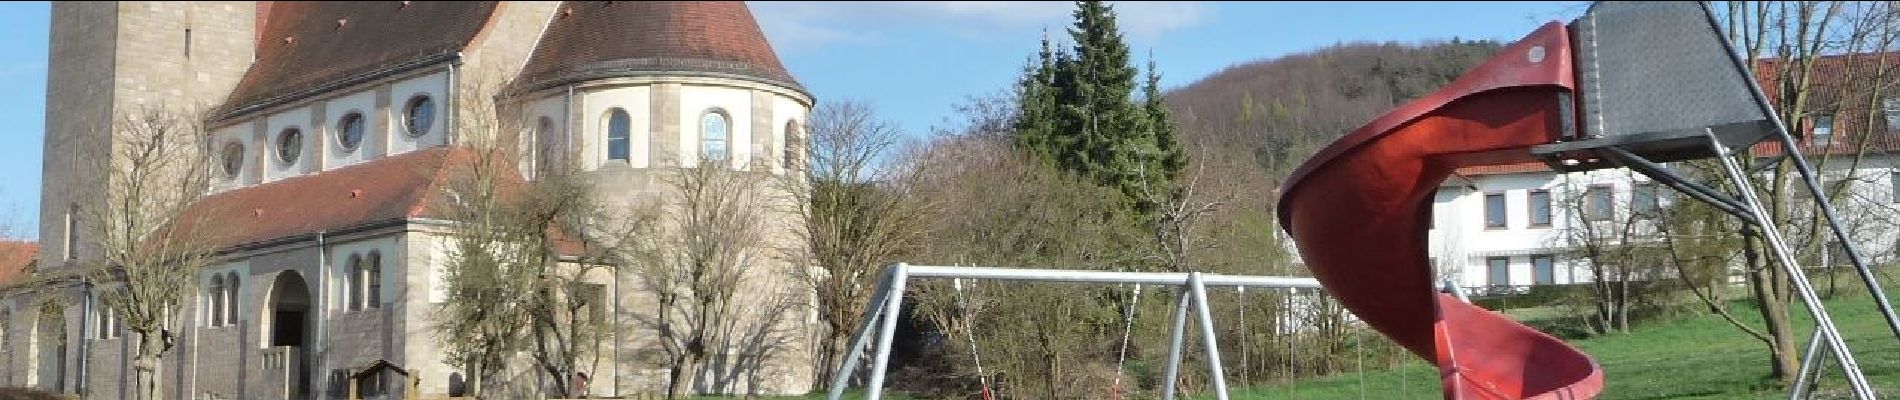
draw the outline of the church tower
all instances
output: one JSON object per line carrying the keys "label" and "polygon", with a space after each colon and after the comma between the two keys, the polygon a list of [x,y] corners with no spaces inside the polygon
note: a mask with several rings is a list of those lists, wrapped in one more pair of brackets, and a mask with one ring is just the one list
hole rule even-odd
{"label": "church tower", "polygon": [[191,118],[200,118],[202,111],[220,103],[253,60],[257,25],[268,16],[269,2],[139,2],[55,2],[52,8],[43,165],[39,225],[41,268],[56,269],[97,254],[87,247],[81,210],[104,200],[105,176],[86,166],[114,153],[111,124],[120,116],[147,107],[162,107]]}

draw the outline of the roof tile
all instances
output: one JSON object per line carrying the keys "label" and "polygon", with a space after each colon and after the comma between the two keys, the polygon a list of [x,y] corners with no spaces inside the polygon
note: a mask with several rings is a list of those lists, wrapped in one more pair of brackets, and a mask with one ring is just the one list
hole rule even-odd
{"label": "roof tile", "polygon": [[759,79],[796,89],[803,90],[784,67],[745,4],[737,1],[690,2],[686,1],[640,1],[636,2],[564,2],[540,40],[516,82],[529,90],[566,81],[598,75],[621,75],[633,73],[697,72],[723,73]]}
{"label": "roof tile", "polygon": [[461,51],[486,25],[499,2],[486,2],[298,1],[261,5],[257,16],[264,24],[258,31],[256,59],[224,104],[222,114],[385,68],[430,57]]}

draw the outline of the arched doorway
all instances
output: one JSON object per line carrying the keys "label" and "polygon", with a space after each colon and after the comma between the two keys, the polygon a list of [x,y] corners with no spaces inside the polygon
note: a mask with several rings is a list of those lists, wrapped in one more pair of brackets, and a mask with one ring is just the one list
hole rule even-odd
{"label": "arched doorway", "polygon": [[[308,391],[308,368],[310,355],[306,352],[313,311],[310,291],[301,274],[294,271],[285,271],[278,274],[270,287],[266,313],[266,324],[268,344],[265,355],[266,369],[282,368],[288,376],[288,392],[291,398],[302,398]],[[282,359],[273,360],[274,356]]]}

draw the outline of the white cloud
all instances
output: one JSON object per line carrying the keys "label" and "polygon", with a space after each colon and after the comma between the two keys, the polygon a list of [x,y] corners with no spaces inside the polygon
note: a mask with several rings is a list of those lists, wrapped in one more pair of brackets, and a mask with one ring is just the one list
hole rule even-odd
{"label": "white cloud", "polygon": [[[885,32],[898,29],[934,29],[981,37],[1001,35],[1013,36],[1046,28],[1056,32],[1070,23],[1074,3],[1059,1],[1010,2],[968,1],[906,2],[887,1],[877,2],[755,2],[750,4],[755,16],[776,45],[786,49],[804,49],[842,43],[864,43],[882,40]],[[1168,32],[1198,24],[1209,14],[1207,4],[1200,2],[1115,2],[1119,24],[1131,40],[1151,41]]]}

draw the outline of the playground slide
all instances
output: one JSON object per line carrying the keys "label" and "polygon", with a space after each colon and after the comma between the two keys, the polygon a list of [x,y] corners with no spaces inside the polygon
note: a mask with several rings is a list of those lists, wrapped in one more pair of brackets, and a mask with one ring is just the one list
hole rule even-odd
{"label": "playground slide", "polygon": [[1585,354],[1559,340],[1497,314],[1435,291],[1426,247],[1432,197],[1439,184],[1456,168],[1537,161],[1529,155],[1529,146],[1553,142],[1570,124],[1564,111],[1575,88],[1568,35],[1564,25],[1552,21],[1443,88],[1385,114],[1320,151],[1294,172],[1281,190],[1278,216],[1310,269],[1327,291],[1372,327],[1440,368],[1445,399],[1589,399],[1600,392],[1604,381],[1599,366]]}

